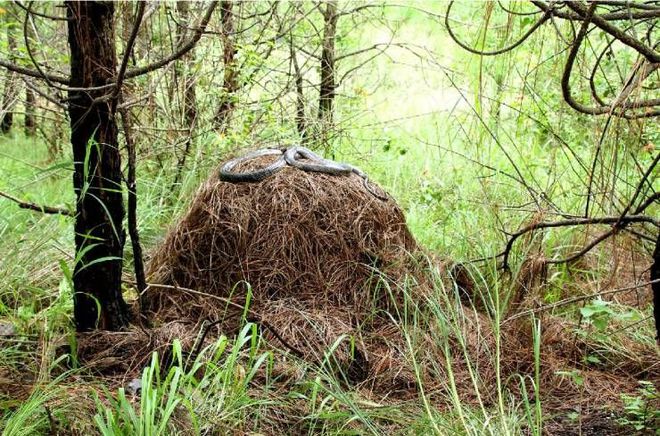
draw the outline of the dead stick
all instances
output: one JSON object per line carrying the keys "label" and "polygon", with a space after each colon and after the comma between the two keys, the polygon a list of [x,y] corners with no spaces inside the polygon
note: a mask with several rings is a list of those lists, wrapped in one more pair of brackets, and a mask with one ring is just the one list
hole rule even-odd
{"label": "dead stick", "polygon": [[504,320],[502,324],[509,322],[527,315],[536,314],[577,302],[600,296],[610,295],[622,292],[633,290],[638,288],[656,283],[660,283],[660,278],[643,283],[627,287],[614,289],[607,291],[593,293],[588,295],[569,298],[547,305],[533,309],[526,310],[518,313]]}
{"label": "dead stick", "polygon": [[69,216],[73,217],[74,215],[70,210],[63,208],[40,205],[33,203],[24,201],[17,198],[9,194],[0,191],[0,196],[17,203],[20,208],[25,209],[41,212],[47,214],[57,214],[62,215]]}

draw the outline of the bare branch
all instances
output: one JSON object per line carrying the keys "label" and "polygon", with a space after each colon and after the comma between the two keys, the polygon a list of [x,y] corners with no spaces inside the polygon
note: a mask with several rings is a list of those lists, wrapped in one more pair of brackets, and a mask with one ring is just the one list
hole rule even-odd
{"label": "bare branch", "polygon": [[47,214],[56,214],[68,216],[73,217],[74,215],[70,210],[63,208],[59,207],[55,207],[40,205],[34,203],[21,200],[11,195],[4,192],[0,191],[0,197],[3,197],[18,204],[19,208],[41,212]]}
{"label": "bare branch", "polygon": [[24,75],[44,80],[49,80],[53,82],[65,85],[69,85],[69,78],[64,76],[42,73],[38,71],[28,68],[23,67],[4,60],[0,59],[0,66],[5,68],[11,71]]}
{"label": "bare branch", "polygon": [[[592,3],[588,10],[580,1],[565,2],[567,6],[579,14],[580,18],[589,21],[617,39],[624,44],[634,49],[652,63],[656,63],[660,62],[660,54],[615,26],[609,23],[607,19],[597,14],[593,14],[597,2]],[[630,16],[625,17],[630,19]]]}
{"label": "bare branch", "polygon": [[[601,224],[611,224],[615,225],[613,229],[623,228],[629,224],[643,222],[650,223],[660,228],[660,221],[644,215],[628,215],[626,216],[614,216],[587,218],[577,218],[551,222],[538,222],[524,227],[511,235],[504,250],[498,257],[503,256],[502,269],[508,269],[508,259],[514,243],[517,239],[525,234],[539,229],[565,227],[582,225]],[[606,238],[604,238],[597,242],[600,242]]]}
{"label": "bare branch", "polygon": [[[48,19],[58,21],[68,21],[71,19],[65,16],[55,16],[39,12],[34,11],[24,5],[19,1],[15,0],[14,3],[15,4],[19,7],[27,12],[31,15],[37,16]],[[34,2],[29,2],[32,3]]]}
{"label": "bare branch", "polygon": [[[648,19],[660,17],[660,10],[656,8],[636,12],[628,11],[608,13],[600,15],[601,19],[608,21]],[[579,14],[569,11],[563,11],[557,6],[551,5],[545,2],[537,0],[531,2],[544,12],[551,12],[553,16],[564,19],[571,20],[579,20],[582,18]],[[645,9],[638,6],[642,3],[622,2],[621,6],[641,9]],[[602,5],[605,5],[609,2],[603,1],[597,2]],[[570,2],[562,2],[562,6],[566,3],[572,3]]]}
{"label": "bare branch", "polygon": [[535,31],[549,19],[551,15],[549,10],[542,15],[539,20],[534,23],[531,28],[520,37],[517,41],[510,45],[501,49],[490,51],[484,51],[475,49],[459,40],[455,33],[453,31],[450,24],[450,14],[451,8],[455,1],[451,1],[448,6],[445,18],[445,26],[451,38],[462,48],[471,53],[483,56],[493,56],[502,54],[512,50],[524,43]]}
{"label": "bare branch", "polygon": [[[116,111],[120,93],[127,67],[142,20],[144,15],[146,2],[139,2],[133,27],[127,43],[125,52],[120,67],[115,84],[115,90],[113,93],[112,110],[113,114]],[[126,127],[124,131],[127,131]]]}
{"label": "bare branch", "polygon": [[172,54],[160,60],[145,66],[132,69],[127,71],[125,75],[127,79],[137,77],[146,74],[162,67],[178,59],[193,49],[203,34],[219,1],[212,1],[207,9],[205,14],[190,39],[186,43],[182,45]]}
{"label": "bare branch", "polygon": [[620,293],[637,289],[660,282],[660,279],[657,279],[631,286],[620,288],[569,298],[536,308],[527,310],[517,313],[506,319],[501,323],[504,324],[525,316],[549,311],[561,307],[575,303],[599,297]]}

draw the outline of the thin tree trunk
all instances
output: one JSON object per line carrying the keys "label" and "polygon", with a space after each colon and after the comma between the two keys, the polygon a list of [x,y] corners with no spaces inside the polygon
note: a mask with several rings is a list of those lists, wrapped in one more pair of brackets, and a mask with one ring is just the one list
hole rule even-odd
{"label": "thin tree trunk", "polygon": [[144,293],[147,287],[146,280],[142,249],[140,241],[137,223],[137,193],[136,170],[136,148],[132,133],[128,110],[124,108],[119,109],[122,121],[128,158],[128,175],[127,180],[128,196],[128,229],[131,241],[133,251],[134,267],[137,288],[139,295],[140,312],[139,317],[140,322],[145,321],[145,308]]}
{"label": "thin tree trunk", "polygon": [[35,113],[35,108],[36,104],[34,92],[30,88],[26,87],[25,98],[25,109],[24,130],[26,136],[34,136],[36,130]]}
{"label": "thin tree trunk", "polygon": [[[76,261],[73,280],[74,288],[74,315],[78,331],[86,331],[96,328],[117,330],[127,325],[129,320],[128,309],[121,292],[121,281],[123,248],[125,237],[122,220],[124,216],[121,182],[120,153],[118,145],[118,129],[112,110],[112,102],[101,99],[109,90],[69,91],[70,107],[71,139],[74,161],[73,183],[77,198],[75,229]],[[81,2],[67,1],[68,35],[70,49],[71,87],[97,87],[105,84],[112,79],[116,71],[115,37],[113,16],[114,4],[110,2]]]}
{"label": "thin tree trunk", "polygon": [[[25,84],[25,107],[24,128],[24,132],[26,136],[34,136],[36,132],[36,123],[35,119],[36,109],[36,105],[35,92],[29,87]],[[26,31],[28,32],[26,37],[33,40],[33,33],[32,26],[27,26]],[[49,147],[49,155],[50,153],[50,146]]]}
{"label": "thin tree trunk", "polygon": [[328,129],[332,128],[333,118],[333,105],[336,87],[335,80],[335,42],[337,22],[338,18],[337,11],[337,0],[329,0],[324,11],[324,29],[320,68],[320,81],[319,104],[318,117],[321,124],[322,136],[325,137]]}
{"label": "thin tree trunk", "polygon": [[[185,142],[183,151],[179,157],[177,165],[177,172],[173,184],[177,185],[181,178],[185,165],[186,160],[191,148],[193,132],[197,116],[195,78],[191,71],[191,64],[194,63],[194,53],[191,51],[178,61],[176,67],[177,77],[183,77],[183,118],[188,132],[188,136]],[[186,1],[177,1],[177,10],[179,13],[179,17],[183,26],[189,26],[189,3]],[[178,44],[185,40],[185,31],[182,30],[178,40]]]}
{"label": "thin tree trunk", "polygon": [[[178,72],[177,77],[183,78],[184,91],[183,108],[183,113],[186,124],[191,130],[196,119],[197,115],[195,82],[195,78],[192,73],[191,66],[194,62],[194,50],[192,50],[177,61],[176,68]],[[177,8],[182,26],[191,26],[189,15],[190,2],[186,1],[177,1]],[[182,30],[178,38],[177,44],[181,45],[186,38],[186,32]]]}
{"label": "thin tree trunk", "polygon": [[225,0],[220,3],[221,13],[221,21],[224,47],[223,52],[224,71],[223,84],[223,95],[216,115],[215,124],[217,129],[221,132],[226,132],[230,118],[235,106],[235,93],[238,88],[236,67],[235,62],[236,50],[234,45],[233,36],[235,29],[232,0]]}
{"label": "thin tree trunk", "polygon": [[[11,130],[13,123],[13,111],[14,101],[16,97],[15,86],[15,73],[8,70],[6,74],[2,102],[2,109],[4,112],[0,121],[0,131],[3,133],[7,133]],[[6,24],[6,31],[9,54],[9,60],[15,63],[16,41],[14,33],[14,26],[8,22]]]}
{"label": "thin tree trunk", "polygon": [[308,135],[307,132],[305,114],[305,104],[302,73],[299,66],[293,42],[293,37],[291,37],[290,50],[290,55],[294,69],[296,93],[296,125],[298,132],[302,139],[303,144],[306,144]]}
{"label": "thin tree trunk", "polygon": [[[656,340],[660,345],[660,282],[656,282],[651,284],[653,295],[653,306],[654,304],[653,312],[655,321],[656,335]],[[659,231],[656,241],[653,257],[654,262],[651,267],[650,276],[651,281],[660,280],[660,233]]]}

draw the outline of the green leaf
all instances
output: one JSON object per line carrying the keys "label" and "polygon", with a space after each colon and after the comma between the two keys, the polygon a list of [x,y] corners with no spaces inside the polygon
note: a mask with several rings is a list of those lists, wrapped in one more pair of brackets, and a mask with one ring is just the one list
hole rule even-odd
{"label": "green leaf", "polygon": [[603,363],[602,362],[598,357],[593,355],[590,355],[586,357],[586,361],[590,363],[599,364]]}
{"label": "green leaf", "polygon": [[599,330],[601,330],[601,331],[606,329],[608,324],[608,318],[604,317],[598,317],[593,319],[592,318],[592,322],[595,327]]}
{"label": "green leaf", "polygon": [[596,312],[596,311],[593,307],[589,306],[585,306],[585,307],[580,308],[580,312],[583,317],[586,318],[591,318]]}

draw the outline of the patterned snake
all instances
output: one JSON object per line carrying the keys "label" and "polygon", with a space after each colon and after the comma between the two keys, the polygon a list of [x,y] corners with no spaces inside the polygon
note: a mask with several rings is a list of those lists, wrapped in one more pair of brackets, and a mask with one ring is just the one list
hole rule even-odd
{"label": "patterned snake", "polygon": [[[220,169],[219,174],[220,180],[234,183],[245,182],[259,182],[279,171],[287,165],[309,172],[319,172],[334,175],[348,175],[353,173],[362,178],[365,189],[377,198],[383,201],[387,201],[388,197],[380,194],[370,185],[366,174],[355,166],[345,163],[338,163],[324,158],[305,147],[296,146],[285,149],[262,149],[228,161]],[[267,166],[256,170],[244,172],[234,172],[234,168],[241,163],[257,158],[262,156],[279,156],[276,160]],[[309,162],[304,162],[299,159],[304,159]]]}

